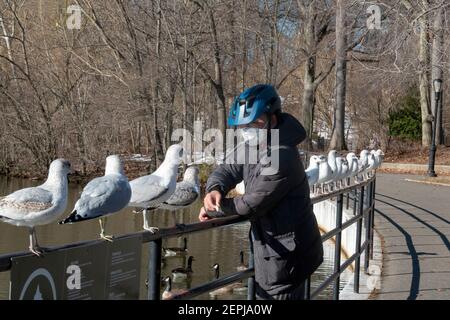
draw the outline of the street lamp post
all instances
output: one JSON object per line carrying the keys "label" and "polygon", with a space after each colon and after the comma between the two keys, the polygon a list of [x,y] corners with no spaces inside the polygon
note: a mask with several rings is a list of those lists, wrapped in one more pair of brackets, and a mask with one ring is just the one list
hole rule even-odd
{"label": "street lamp post", "polygon": [[440,101],[442,90],[442,80],[440,79],[437,79],[433,80],[433,87],[435,94],[434,115],[432,124],[432,138],[431,145],[429,153],[429,159],[428,176],[432,177],[436,177],[437,176],[434,169],[435,164],[435,160],[436,146],[435,140],[437,125],[437,118],[438,106]]}

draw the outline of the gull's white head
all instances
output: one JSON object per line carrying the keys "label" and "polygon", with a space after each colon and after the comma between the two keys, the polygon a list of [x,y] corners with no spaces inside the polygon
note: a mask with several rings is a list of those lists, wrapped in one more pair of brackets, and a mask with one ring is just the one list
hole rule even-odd
{"label": "gull's white head", "polygon": [[52,175],[65,175],[69,174],[71,170],[71,166],[70,162],[64,159],[60,158],[55,160],[50,164],[49,171],[49,176]]}
{"label": "gull's white head", "polygon": [[175,144],[173,145],[172,145],[168,148],[166,153],[164,162],[167,162],[172,164],[176,164],[176,165],[180,164],[183,154],[183,147],[179,144]]}
{"label": "gull's white head", "polygon": [[327,157],[323,155],[319,155],[321,156],[318,156],[318,162],[321,163],[327,162]]}
{"label": "gull's white head", "polygon": [[352,152],[351,152],[347,154],[346,157],[347,160],[350,164],[352,161],[352,159],[355,159],[353,158],[357,156]]}
{"label": "gull's white head", "polygon": [[199,171],[198,167],[195,166],[191,166],[187,168],[184,174],[183,180],[197,184],[199,184],[198,179]]}
{"label": "gull's white head", "polygon": [[60,183],[64,183],[67,184],[67,180],[66,176],[71,172],[71,166],[70,162],[64,159],[56,159],[50,164],[48,173],[48,177],[45,183],[51,185],[60,185]]}
{"label": "gull's white head", "polygon": [[368,162],[368,158],[369,154],[370,154],[368,150],[365,149],[360,152],[360,159],[359,159],[361,162],[361,166],[367,166]]}
{"label": "gull's white head", "polygon": [[336,150],[330,150],[328,154],[328,158],[327,160],[330,167],[331,167],[332,173],[334,175],[336,174],[338,167],[337,169],[337,165],[336,161],[337,151]]}
{"label": "gull's white head", "polygon": [[309,167],[317,167],[319,163],[319,161],[320,161],[318,156],[314,155],[313,154],[310,158],[309,163]]}
{"label": "gull's white head", "polygon": [[117,155],[111,155],[106,158],[105,175],[114,174],[123,174],[123,167],[119,156]]}

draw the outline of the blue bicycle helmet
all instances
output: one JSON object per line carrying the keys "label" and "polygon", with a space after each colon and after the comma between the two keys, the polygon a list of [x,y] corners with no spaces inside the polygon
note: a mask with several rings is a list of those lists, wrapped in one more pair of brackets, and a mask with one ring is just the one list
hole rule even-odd
{"label": "blue bicycle helmet", "polygon": [[243,91],[240,95],[236,97],[231,107],[228,119],[228,125],[231,126],[245,125],[254,121],[264,113],[272,114],[281,109],[281,101],[279,96],[275,89],[272,85],[264,84],[259,84]]}

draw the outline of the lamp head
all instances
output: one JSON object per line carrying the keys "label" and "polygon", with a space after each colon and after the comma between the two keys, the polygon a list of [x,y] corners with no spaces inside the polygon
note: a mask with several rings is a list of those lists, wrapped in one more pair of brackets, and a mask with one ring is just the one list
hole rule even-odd
{"label": "lamp head", "polygon": [[442,80],[440,79],[434,79],[433,82],[433,88],[436,94],[438,94],[442,92]]}

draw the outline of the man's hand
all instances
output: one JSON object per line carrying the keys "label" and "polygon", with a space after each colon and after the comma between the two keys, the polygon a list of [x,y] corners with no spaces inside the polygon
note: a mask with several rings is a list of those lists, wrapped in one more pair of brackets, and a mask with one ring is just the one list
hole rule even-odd
{"label": "man's hand", "polygon": [[220,205],[221,200],[222,196],[220,192],[216,190],[210,192],[205,196],[204,201],[204,206],[207,212],[208,211],[219,211]]}
{"label": "man's hand", "polygon": [[210,217],[209,217],[204,207],[202,207],[199,214],[199,218],[198,216],[200,222],[203,222],[208,220],[212,218]]}
{"label": "man's hand", "polygon": [[220,207],[220,204],[222,196],[220,192],[219,192],[215,190],[211,192],[210,192],[205,196],[204,201],[204,205],[201,209],[199,215],[199,220],[202,222],[210,219],[212,218],[208,216],[207,211],[218,211]]}

